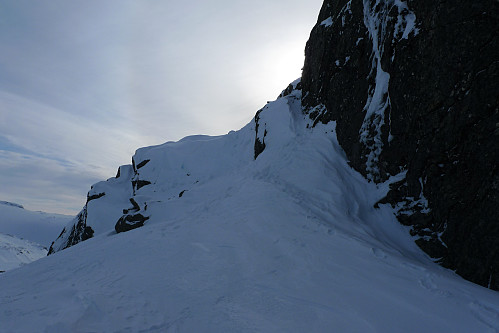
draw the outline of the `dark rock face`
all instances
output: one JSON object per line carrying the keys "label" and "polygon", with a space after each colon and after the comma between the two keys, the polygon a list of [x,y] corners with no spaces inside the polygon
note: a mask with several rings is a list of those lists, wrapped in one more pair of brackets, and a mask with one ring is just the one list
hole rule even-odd
{"label": "dark rock face", "polygon": [[147,159],[145,160],[144,160],[137,164],[136,168],[137,170],[141,168],[147,164],[147,163],[151,160]]}
{"label": "dark rock face", "polygon": [[105,194],[105,192],[100,192],[102,193],[93,194],[87,193],[87,203],[93,200],[98,199],[104,196]]}
{"label": "dark rock face", "polygon": [[[86,224],[87,212],[86,205],[83,210],[76,216],[75,221],[70,230],[63,229],[57,240],[64,239],[64,243],[56,245],[56,242],[52,242],[47,255],[50,255],[58,251],[69,247],[93,237],[94,232],[92,228]],[[69,233],[66,237],[65,235],[68,231]]]}
{"label": "dark rock face", "polygon": [[443,265],[472,281],[499,291],[499,178],[497,170],[499,161],[499,2],[490,0],[450,2],[427,0],[405,2],[390,0],[369,1],[326,0],[306,47],[306,57],[302,80],[303,104],[312,119],[323,122],[336,121],[338,139],[350,160],[351,165],[369,179],[378,182],[387,180],[390,176],[405,172],[405,179],[391,185],[391,192],[379,203],[388,203],[399,209],[399,219],[403,224],[412,226],[412,234],[418,237],[417,244]]}
{"label": "dark rock face", "polygon": [[118,221],[115,226],[115,229],[117,233],[124,232],[143,226],[145,221],[150,217],[146,217],[139,213],[135,214],[123,215]]}
{"label": "dark rock face", "polygon": [[[111,203],[113,202],[112,198],[117,194],[106,190],[112,188],[108,182],[119,182],[125,187],[129,185],[131,190],[131,179],[134,174],[131,165],[125,165],[119,167],[117,174],[115,178],[111,178],[106,181],[100,182],[93,185],[87,195],[87,201],[80,213],[65,227],[55,241],[51,244],[48,255],[58,252],[93,237],[95,233],[98,229],[95,222],[99,222],[103,218],[94,219],[95,211],[110,203],[108,199],[111,199]],[[132,209],[137,212],[140,208],[136,202]],[[119,210],[115,217],[110,221],[114,222],[120,215],[121,210]],[[107,210],[116,212],[116,208],[110,206]],[[132,199],[129,201],[133,204]]]}
{"label": "dark rock face", "polygon": [[264,150],[266,146],[265,143],[265,137],[267,133],[265,127],[262,132],[262,128],[266,125],[261,126],[260,123],[260,114],[263,109],[257,112],[254,119],[255,125],[255,134],[254,153],[254,157],[255,161],[256,159]]}
{"label": "dark rock face", "polygon": [[150,184],[152,183],[150,181],[137,179],[132,181],[132,185],[135,191],[140,189],[141,188]]}
{"label": "dark rock face", "polygon": [[134,193],[138,190],[143,187],[151,184],[151,182],[147,180],[141,179],[140,178],[140,174],[138,170],[146,165],[150,160],[147,159],[136,164],[134,157],[132,157],[132,165],[134,172],[134,176],[132,180],[132,185]]}
{"label": "dark rock face", "polygon": [[[141,160],[137,163],[132,156],[132,165],[124,165],[119,167],[116,177],[94,184],[91,189],[87,194],[87,201],[81,212],[66,226],[58,237],[51,245],[48,255],[67,248],[93,237],[94,231],[101,232],[97,226],[103,224],[114,226],[117,232],[122,232],[143,226],[145,221],[149,219],[147,212],[147,202],[136,197],[140,193],[140,189],[145,186],[153,184],[149,181],[141,178],[140,172],[147,168],[146,166],[150,161],[149,159]],[[127,202],[122,200],[130,195],[128,201],[132,205],[127,207]],[[104,214],[101,212],[104,210],[108,211]]]}
{"label": "dark rock face", "polygon": [[[115,230],[117,233],[124,232],[143,226],[145,221],[150,217],[142,215],[139,211],[141,211],[141,207],[134,198],[130,198],[129,200],[133,207],[127,209],[123,209],[123,216],[119,218],[119,219],[115,225]],[[147,211],[147,204],[145,204],[143,211]]]}

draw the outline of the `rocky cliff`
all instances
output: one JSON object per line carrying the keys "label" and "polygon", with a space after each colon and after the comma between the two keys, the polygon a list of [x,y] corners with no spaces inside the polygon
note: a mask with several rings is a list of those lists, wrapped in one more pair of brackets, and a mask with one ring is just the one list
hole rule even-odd
{"label": "rocky cliff", "polygon": [[[498,198],[499,78],[499,1],[469,1],[465,2],[380,0],[374,1],[326,0],[306,47],[306,57],[302,78],[289,86],[274,104],[291,104],[310,119],[304,123],[309,128],[335,121],[338,140],[345,151],[351,166],[373,182],[384,182],[394,176],[398,181],[391,184],[389,193],[375,205],[392,205],[401,223],[410,227],[417,244],[438,262],[470,280],[487,287],[499,290],[499,247]],[[265,107],[257,113],[254,120],[241,133],[252,132],[251,154],[244,150],[250,146],[234,144],[233,139],[243,135],[232,132],[219,141],[223,143],[216,151],[216,158],[205,151],[205,145],[214,142],[212,138],[198,137],[185,138],[177,144],[169,143],[160,146],[139,149],[129,165],[120,168],[116,177],[94,185],[87,197],[87,203],[81,213],[66,227],[50,249],[49,254],[113,229],[117,232],[132,230],[147,223],[155,206],[160,205],[159,194],[168,198],[170,213],[183,209],[179,200],[187,193],[220,173],[222,166],[231,168],[250,160],[232,161],[229,155],[250,157],[255,160],[268,148],[269,137],[280,137],[278,126],[265,121],[267,112]],[[207,157],[203,165],[190,159],[198,155]]]}
{"label": "rocky cliff", "polygon": [[452,269],[467,279],[494,289],[499,290],[499,204],[497,167],[499,163],[499,2],[491,0],[447,1],[422,0],[418,1],[383,0],[369,1],[326,0],[306,47],[306,57],[302,79],[304,107],[315,123],[336,121],[338,139],[354,168],[373,181],[379,182],[397,174],[406,175],[403,180],[392,185],[389,193],[380,203],[388,203],[397,209],[400,222],[409,226],[419,246],[444,266]]}

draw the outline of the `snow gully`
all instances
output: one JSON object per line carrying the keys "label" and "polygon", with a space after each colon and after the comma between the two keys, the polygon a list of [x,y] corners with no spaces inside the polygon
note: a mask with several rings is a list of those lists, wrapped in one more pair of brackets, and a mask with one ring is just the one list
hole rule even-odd
{"label": "snow gully", "polygon": [[[368,31],[372,44],[372,59],[371,70],[367,79],[374,83],[369,86],[367,99],[363,111],[366,111],[363,123],[359,131],[360,140],[368,150],[366,165],[369,180],[374,180],[379,179],[379,168],[376,166],[383,148],[382,129],[386,122],[385,117],[388,112],[388,121],[390,125],[390,113],[391,107],[389,91],[390,74],[382,68],[382,61],[385,51],[386,39],[389,34],[389,29],[393,29],[392,40],[392,44],[397,41],[408,38],[411,33],[417,34],[416,21],[416,17],[414,13],[408,9],[407,3],[398,0],[378,0],[374,1],[368,0],[363,0],[364,16],[364,23]],[[395,6],[397,9],[397,14],[396,22],[390,14]],[[393,136],[389,133],[388,138],[388,142],[392,141]],[[395,58],[393,53],[391,57],[391,63]]]}

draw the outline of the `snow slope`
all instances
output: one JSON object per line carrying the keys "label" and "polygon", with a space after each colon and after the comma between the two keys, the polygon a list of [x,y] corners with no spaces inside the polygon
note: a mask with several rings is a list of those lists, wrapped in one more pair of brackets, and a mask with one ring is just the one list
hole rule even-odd
{"label": "snow slope", "polygon": [[0,201],[0,233],[8,234],[40,244],[48,248],[53,240],[58,236],[62,229],[72,218],[71,216],[58,214],[53,214],[42,212],[37,212],[26,210],[20,205],[4,201]]}
{"label": "snow slope", "polygon": [[0,272],[4,272],[16,268],[34,261],[46,256],[47,254],[47,249],[38,244],[9,235],[0,234]]}
{"label": "snow slope", "polygon": [[[342,150],[337,143],[334,123],[311,128],[300,106],[300,91],[268,104],[259,114],[258,125],[266,148],[254,161],[255,121],[238,131],[219,137],[196,136],[158,146],[139,149],[134,157],[135,164],[148,160],[136,173],[96,184],[91,191],[107,190],[104,196],[89,203],[87,222],[96,230],[93,238],[26,266],[0,275],[0,332],[364,332],[497,332],[499,328],[499,297],[497,293],[470,283],[431,262],[415,245],[404,228],[396,221],[391,208],[382,205],[378,210],[372,207],[388,190],[388,183],[377,185],[369,183],[349,167]],[[131,206],[127,196],[132,196],[148,219],[143,227],[119,234],[114,231],[117,216]],[[151,181],[150,185],[133,190],[129,184],[130,179]],[[99,202],[108,202],[109,211]]]}

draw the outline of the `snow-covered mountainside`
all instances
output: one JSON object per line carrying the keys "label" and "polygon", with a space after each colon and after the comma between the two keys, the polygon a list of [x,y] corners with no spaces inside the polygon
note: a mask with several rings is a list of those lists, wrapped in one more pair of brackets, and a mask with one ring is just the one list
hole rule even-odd
{"label": "snow-covered mountainside", "polygon": [[334,121],[314,126],[302,109],[299,82],[295,82],[281,97],[265,106],[246,127],[219,137],[195,136],[153,147],[141,148],[135,153],[133,166],[122,166],[117,176],[93,186],[84,209],[53,244],[54,254],[29,265],[0,275],[0,332],[385,332],[495,332],[499,330],[499,297],[497,293],[469,282],[435,264],[414,244],[405,227],[398,223],[391,205],[373,205],[389,191],[389,184],[403,178],[402,174],[376,185],[352,169],[337,141]]}
{"label": "snow-covered mountainside", "polygon": [[13,269],[39,259],[47,255],[47,249],[55,237],[59,234],[62,227],[70,221],[72,217],[66,215],[29,211],[19,204],[5,201],[0,201],[0,271],[5,271]]}
{"label": "snow-covered mountainside", "polygon": [[11,235],[7,235],[0,233],[0,273],[13,269],[32,262],[46,256],[48,251],[45,247],[33,242],[15,237]]}
{"label": "snow-covered mountainside", "polygon": [[73,217],[66,215],[31,211],[24,209],[22,205],[5,201],[0,201],[0,233],[7,234],[33,242],[40,244],[48,248],[53,240],[59,235],[62,229]]}

